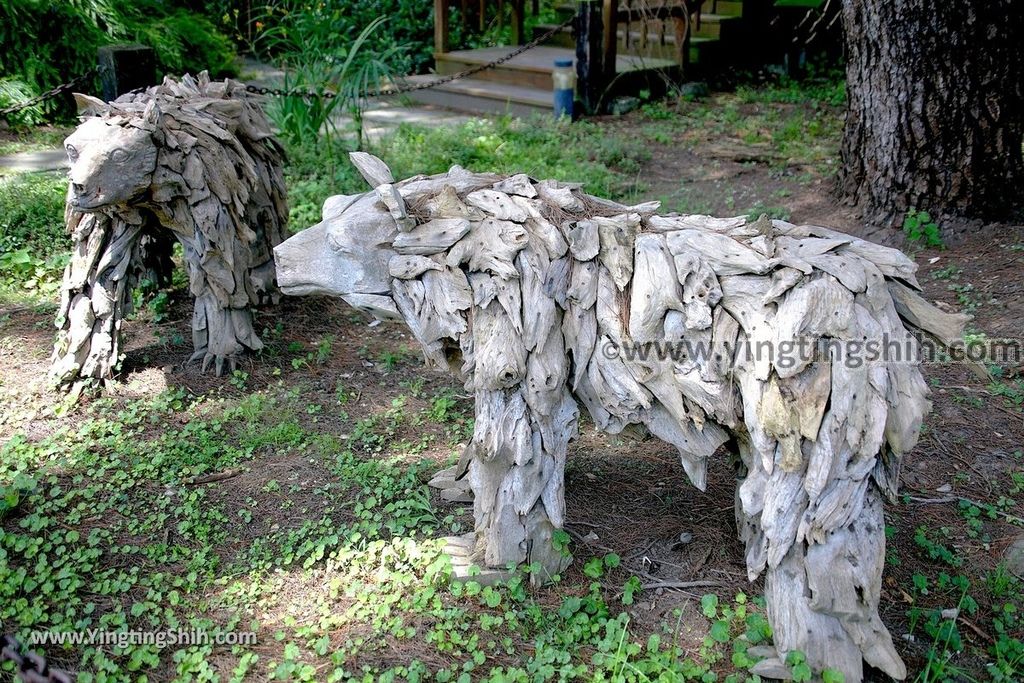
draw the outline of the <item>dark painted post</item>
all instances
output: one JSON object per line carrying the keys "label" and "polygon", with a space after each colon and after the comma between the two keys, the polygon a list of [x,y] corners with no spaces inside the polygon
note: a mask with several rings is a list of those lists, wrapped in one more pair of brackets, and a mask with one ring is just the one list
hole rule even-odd
{"label": "dark painted post", "polygon": [[576,19],[576,48],[577,90],[583,111],[589,114],[595,113],[599,102],[604,83],[603,52],[604,48],[603,39],[602,0],[583,0],[578,3]]}
{"label": "dark painted post", "polygon": [[106,101],[111,101],[123,94],[137,88],[155,85],[156,77],[155,56],[152,48],[141,45],[108,45],[98,49],[98,63],[102,98]]}

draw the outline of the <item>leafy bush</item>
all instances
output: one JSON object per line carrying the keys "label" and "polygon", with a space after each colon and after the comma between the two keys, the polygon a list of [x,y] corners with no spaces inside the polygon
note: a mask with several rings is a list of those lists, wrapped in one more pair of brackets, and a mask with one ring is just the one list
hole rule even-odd
{"label": "leafy bush", "polygon": [[[336,50],[345,50],[375,21],[383,19],[387,22],[386,30],[375,32],[368,40],[365,49],[371,54],[392,55],[391,68],[397,73],[424,73],[433,62],[433,3],[415,0],[327,0],[317,3],[308,3],[291,0],[283,3],[268,3],[259,23],[267,32],[300,30],[304,36],[316,41],[327,38]],[[282,45],[258,37],[255,47],[266,56],[279,58]]]}
{"label": "leafy bush", "polygon": [[921,244],[927,247],[944,247],[940,228],[928,212],[911,208],[907,213],[903,223],[903,230],[908,242],[912,244]]}
{"label": "leafy bush", "polygon": [[317,93],[314,98],[286,97],[276,100],[268,112],[286,139],[294,143],[310,140],[317,145],[322,134],[329,145],[337,130],[339,113],[351,116],[357,138],[357,146],[363,145],[362,114],[370,93],[378,89],[391,73],[391,64],[401,51],[397,46],[380,53],[370,49],[370,41],[385,21],[381,16],[365,26],[352,43],[340,43],[330,27],[344,15],[337,11],[325,15],[323,9],[293,10],[280,25],[265,31],[263,42],[273,47],[285,67],[285,89]]}
{"label": "leafy bush", "polygon": [[[176,74],[207,69],[216,77],[235,74],[234,55],[230,41],[205,17],[161,0],[140,0],[130,3],[113,2],[109,0],[66,0],[58,3],[45,0],[4,0],[0,5],[0,77],[21,81],[29,92],[42,92],[86,72],[96,64],[97,50],[101,45],[122,42],[138,42],[152,46],[156,52],[158,72]],[[66,118],[73,114],[70,97],[60,97],[44,103],[34,116],[44,115],[51,119]],[[94,92],[98,89],[93,82],[82,89]],[[34,121],[16,120],[16,124]]]}
{"label": "leafy bush", "polygon": [[[39,94],[30,84],[16,78],[4,77],[0,79],[0,109],[31,99]],[[9,119],[12,125],[22,127],[37,125],[45,121],[41,105],[33,105],[11,115]]]}
{"label": "leafy bush", "polygon": [[148,22],[144,16],[145,4],[135,6],[139,14],[132,18],[134,40],[153,47],[156,53],[159,70],[173,74],[194,73],[207,69],[213,77],[237,76],[234,49],[229,38],[220,32],[208,18],[180,9]]}
{"label": "leafy bush", "polygon": [[68,256],[68,241],[64,233],[63,214],[67,181],[63,174],[28,174],[0,180],[0,284],[13,290],[49,293],[55,291]]}

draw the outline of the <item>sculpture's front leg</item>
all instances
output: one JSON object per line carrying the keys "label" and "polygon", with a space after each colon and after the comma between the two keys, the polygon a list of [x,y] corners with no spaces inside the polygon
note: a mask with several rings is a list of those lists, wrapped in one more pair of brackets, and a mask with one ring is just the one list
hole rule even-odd
{"label": "sculpture's front leg", "polygon": [[132,223],[100,213],[85,213],[71,212],[68,222],[74,239],[71,259],[65,270],[61,292],[61,302],[58,314],[58,332],[51,361],[50,378],[57,386],[77,392],[83,382],[93,379],[105,380],[111,378],[120,360],[120,334],[123,317],[132,311],[132,292],[140,272],[139,244],[143,226],[138,222]]}
{"label": "sculpture's front leg", "polygon": [[[203,242],[200,238],[178,235],[184,249],[184,256],[190,279],[190,293],[195,297],[192,323],[193,351],[190,361],[201,361],[201,371],[205,372],[212,366],[219,377],[227,369],[232,372],[246,350],[255,351],[262,349],[263,345],[254,328],[249,294],[245,284],[248,274],[241,266],[244,262],[241,253],[236,253],[228,260],[220,251],[198,249]],[[232,268],[231,264],[239,264]]]}
{"label": "sculpture's front leg", "polygon": [[474,494],[475,542],[474,559],[483,566],[498,568],[523,564],[538,564],[539,572],[533,579],[539,583],[563,570],[571,558],[553,544],[554,531],[563,527],[565,514],[564,491],[564,467],[568,441],[575,431],[577,412],[571,398],[560,404],[562,429],[550,429],[557,416],[536,414],[528,405],[522,386],[514,389],[477,392],[475,432],[470,448],[469,480]]}
{"label": "sculpture's front leg", "polygon": [[233,372],[246,349],[255,351],[262,348],[262,343],[254,331],[252,312],[247,308],[224,308],[219,297],[212,292],[208,291],[196,297],[192,323],[194,351],[190,361],[201,361],[201,371],[205,372],[212,366],[217,376],[221,376],[226,369]]}

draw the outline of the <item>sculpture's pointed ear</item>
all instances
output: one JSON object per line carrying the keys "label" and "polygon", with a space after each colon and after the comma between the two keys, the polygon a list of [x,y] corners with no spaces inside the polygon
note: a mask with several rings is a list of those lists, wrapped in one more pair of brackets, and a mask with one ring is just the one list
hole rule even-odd
{"label": "sculpture's pointed ear", "polygon": [[99,115],[106,112],[109,108],[109,105],[101,99],[81,93],[73,93],[78,113],[82,115]]}
{"label": "sculpture's pointed ear", "polygon": [[156,128],[160,124],[161,112],[155,100],[150,100],[147,104],[142,115],[142,121],[146,123],[151,124]]}
{"label": "sculpture's pointed ear", "polygon": [[350,152],[350,159],[359,172],[373,189],[383,184],[393,183],[394,179],[390,169],[384,162],[377,157],[364,152]]}

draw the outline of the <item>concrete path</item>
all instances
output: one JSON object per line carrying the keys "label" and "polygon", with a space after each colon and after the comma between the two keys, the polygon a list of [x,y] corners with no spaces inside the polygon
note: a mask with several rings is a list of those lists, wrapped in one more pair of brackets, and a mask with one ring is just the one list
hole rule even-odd
{"label": "concrete path", "polygon": [[28,152],[0,157],[0,176],[19,173],[60,170],[68,168],[69,164],[66,152],[62,149]]}
{"label": "concrete path", "polygon": [[[474,116],[463,113],[458,113],[436,106],[417,103],[403,105],[399,96],[372,99],[368,104],[364,114],[364,134],[371,140],[378,140],[404,123],[432,127],[441,127],[458,125],[471,120]],[[277,88],[282,87],[284,80],[284,72],[279,68],[244,57],[241,67],[239,79],[249,84],[262,87]],[[348,130],[351,125],[351,118],[345,115],[337,115],[333,120],[339,131]]]}

